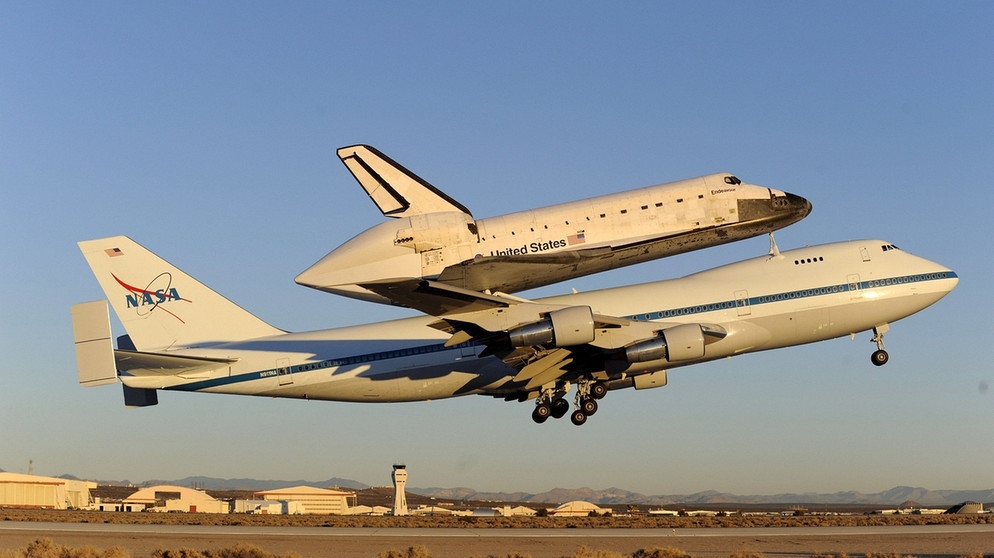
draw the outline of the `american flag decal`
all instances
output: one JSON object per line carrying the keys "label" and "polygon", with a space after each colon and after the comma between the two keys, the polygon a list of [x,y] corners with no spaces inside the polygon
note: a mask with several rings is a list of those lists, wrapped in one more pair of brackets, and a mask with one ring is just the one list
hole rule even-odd
{"label": "american flag decal", "polygon": [[586,242],[585,241],[585,234],[581,231],[574,235],[569,235],[567,238],[568,245],[572,245]]}
{"label": "american flag decal", "polygon": [[123,255],[123,251],[119,248],[109,248],[111,249],[106,249],[105,252],[109,257],[114,257],[121,256]]}

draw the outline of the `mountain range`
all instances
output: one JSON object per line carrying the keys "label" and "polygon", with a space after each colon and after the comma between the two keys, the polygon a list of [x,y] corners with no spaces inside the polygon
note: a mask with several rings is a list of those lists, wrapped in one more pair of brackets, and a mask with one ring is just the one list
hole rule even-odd
{"label": "mountain range", "polygon": [[[920,487],[898,486],[881,492],[869,493],[846,491],[831,493],[784,493],[769,495],[743,495],[714,491],[704,491],[687,494],[647,495],[618,488],[597,489],[585,488],[557,488],[539,493],[517,492],[483,492],[467,487],[445,488],[436,487],[422,488],[408,486],[408,492],[443,500],[462,500],[534,503],[560,503],[575,500],[583,500],[602,505],[640,504],[645,505],[770,504],[814,503],[827,504],[870,504],[893,505],[911,501],[926,506],[947,506],[968,501],[994,503],[994,489],[976,490],[933,490]],[[320,481],[306,480],[264,480],[243,478],[229,479],[200,476],[193,476],[175,480],[151,480],[140,483],[145,486],[165,484],[220,490],[268,490],[302,485],[363,490],[372,486],[357,481],[335,477]],[[126,481],[105,481],[100,484],[139,484]]]}

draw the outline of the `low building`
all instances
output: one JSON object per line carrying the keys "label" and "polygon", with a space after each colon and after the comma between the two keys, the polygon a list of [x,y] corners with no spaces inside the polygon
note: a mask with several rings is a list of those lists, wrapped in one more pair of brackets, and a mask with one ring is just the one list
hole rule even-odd
{"label": "low building", "polygon": [[232,513],[240,513],[264,515],[289,515],[304,514],[305,506],[299,502],[282,501],[272,500],[236,500],[233,504],[232,509]]}
{"label": "low building", "polygon": [[526,516],[529,517],[536,515],[536,510],[523,506],[512,507],[507,505],[500,508],[494,508],[497,514],[504,517]]}
{"label": "low building", "polygon": [[304,507],[301,513],[312,514],[350,515],[350,508],[349,499],[355,506],[356,493],[305,486],[297,486],[295,487],[256,492],[255,496],[260,499],[293,502],[298,502]]}
{"label": "low building", "polygon": [[375,506],[357,505],[349,508],[349,515],[383,516],[393,512],[391,508],[384,506]]}
{"label": "low building", "polygon": [[78,509],[91,507],[93,501],[89,491],[98,487],[96,482],[4,472],[0,472],[0,507],[54,509]]}
{"label": "low building", "polygon": [[202,491],[184,487],[168,485],[160,485],[141,489],[123,500],[121,504],[140,509],[143,505],[145,511],[160,512],[222,513],[229,513],[230,506],[228,502],[215,499]]}
{"label": "low building", "polygon": [[647,513],[651,516],[679,516],[679,511],[661,508],[659,509],[650,509]]}

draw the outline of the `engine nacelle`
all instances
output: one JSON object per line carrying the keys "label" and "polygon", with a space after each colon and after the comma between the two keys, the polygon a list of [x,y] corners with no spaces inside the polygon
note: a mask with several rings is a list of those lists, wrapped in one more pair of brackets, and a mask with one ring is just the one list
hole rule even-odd
{"label": "engine nacelle", "polygon": [[608,381],[604,382],[605,386],[610,390],[624,389],[633,387],[638,390],[650,389],[667,385],[667,370],[655,370],[647,372]]}
{"label": "engine nacelle", "polygon": [[625,348],[625,358],[630,363],[634,363],[661,360],[673,362],[697,359],[704,356],[705,348],[704,332],[700,324],[683,324],[678,326],[665,329],[657,337],[632,344]]}
{"label": "engine nacelle", "polygon": [[512,346],[519,347],[549,344],[560,347],[580,345],[592,342],[595,338],[593,313],[589,306],[575,306],[549,312],[546,318],[540,321],[515,328],[507,332]]}

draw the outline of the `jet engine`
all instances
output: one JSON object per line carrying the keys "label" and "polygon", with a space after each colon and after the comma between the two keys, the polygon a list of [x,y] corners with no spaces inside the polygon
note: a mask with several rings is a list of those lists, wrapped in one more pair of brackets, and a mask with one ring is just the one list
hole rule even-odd
{"label": "jet engine", "polygon": [[659,360],[664,360],[672,362],[697,359],[704,356],[705,338],[703,328],[698,324],[683,324],[663,330],[657,337],[635,343],[625,347],[625,358],[630,363],[635,363]]}
{"label": "jet engine", "polygon": [[595,338],[593,313],[589,306],[575,306],[549,312],[545,319],[509,330],[508,333],[512,346],[520,347],[549,344],[560,347],[580,345],[592,342]]}

